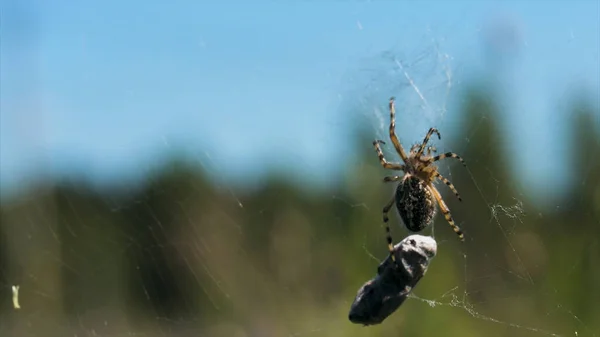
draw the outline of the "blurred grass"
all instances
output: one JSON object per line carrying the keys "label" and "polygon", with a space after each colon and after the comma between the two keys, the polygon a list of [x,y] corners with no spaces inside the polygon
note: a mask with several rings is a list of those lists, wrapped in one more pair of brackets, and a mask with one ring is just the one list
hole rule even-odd
{"label": "blurred grass", "polygon": [[[235,191],[239,202],[217,189],[199,169],[175,160],[147,180],[143,188],[134,192],[123,190],[97,192],[80,182],[49,182],[22,197],[4,202],[0,210],[0,275],[2,284],[0,330],[3,336],[131,336],[353,336],[542,336],[546,334],[591,336],[600,334],[600,270],[600,137],[593,127],[599,112],[585,102],[573,103],[572,145],[565,161],[576,178],[557,209],[537,209],[527,196],[534,193],[518,189],[508,164],[510,157],[499,145],[505,143],[496,121],[499,105],[488,92],[473,90],[463,99],[464,129],[474,131],[468,148],[453,142],[469,165],[470,172],[454,164],[451,179],[463,197],[463,203],[457,202],[447,190],[440,188],[454,216],[466,232],[467,241],[462,245],[439,214],[436,218],[435,234],[439,245],[438,255],[413,294],[433,302],[410,299],[381,325],[367,328],[349,323],[347,312],[358,288],[375,273],[379,261],[386,253],[380,210],[390,195],[379,181],[384,173],[371,149],[369,135],[360,135],[356,147],[361,156],[360,165],[348,167],[344,183],[327,191],[306,191],[275,175],[257,191]],[[20,284],[21,311],[12,310],[10,285]],[[393,227],[395,242],[408,234],[398,226]]]}

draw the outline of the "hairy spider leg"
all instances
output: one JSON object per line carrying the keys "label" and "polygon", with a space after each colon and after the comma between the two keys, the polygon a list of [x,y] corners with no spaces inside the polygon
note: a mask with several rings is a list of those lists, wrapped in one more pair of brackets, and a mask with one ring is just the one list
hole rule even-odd
{"label": "hairy spider leg", "polygon": [[446,205],[437,189],[431,185],[426,186],[431,192],[434,196],[437,201],[441,211],[444,216],[446,220],[450,225],[461,241],[464,241],[464,235],[460,227],[455,224],[450,211]]}
{"label": "hairy spider leg", "polygon": [[[427,150],[427,156],[431,156],[431,154],[437,152],[437,150],[435,146],[428,146],[426,150]],[[412,146],[410,152],[412,152],[417,151],[415,150],[421,146],[418,144],[416,144]]]}
{"label": "hairy spider leg", "polygon": [[404,165],[397,163],[388,162],[385,158],[381,148],[380,144],[385,144],[385,142],[381,140],[375,140],[374,142],[373,140],[373,145],[378,156],[380,162],[383,167],[387,169],[400,170],[404,170]]}
{"label": "hairy spider leg", "polygon": [[434,157],[430,160],[430,163],[432,163],[440,160],[446,158],[454,158],[459,160],[463,165],[463,166],[467,167],[466,163],[460,156],[455,153],[450,152],[446,152],[446,153],[438,155]]}
{"label": "hairy spider leg", "polygon": [[423,153],[428,142],[430,138],[433,133],[437,134],[439,140],[440,138],[441,140],[441,136],[439,132],[436,128],[430,128],[423,141],[417,154],[417,157],[420,157]]}
{"label": "hairy spider leg", "polygon": [[396,150],[400,156],[402,160],[406,163],[408,158],[406,154],[395,133],[395,103],[394,105],[395,98],[391,97],[389,101],[390,121],[389,134],[390,132],[390,138]]}
{"label": "hairy spider leg", "polygon": [[435,172],[434,175],[436,177],[446,184],[453,192],[455,194],[459,201],[462,201],[462,199],[459,194],[454,185],[447,179],[437,172]]}
{"label": "hairy spider leg", "polygon": [[395,258],[394,252],[393,239],[391,235],[391,230],[389,224],[389,219],[388,214],[393,205],[395,200],[395,195],[388,204],[384,206],[383,211],[383,219],[385,226],[386,234],[386,238],[391,259],[394,263],[396,261]]}

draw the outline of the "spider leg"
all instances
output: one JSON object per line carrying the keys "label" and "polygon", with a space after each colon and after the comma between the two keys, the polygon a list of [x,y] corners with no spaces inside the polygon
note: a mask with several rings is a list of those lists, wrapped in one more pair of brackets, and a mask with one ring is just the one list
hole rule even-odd
{"label": "spider leg", "polygon": [[[426,151],[427,149],[427,156],[431,156],[432,153],[436,153],[437,151],[436,147],[434,146],[427,146]],[[413,153],[421,146],[418,144],[416,144],[412,146],[410,152]]]}
{"label": "spider leg", "polygon": [[464,235],[460,227],[455,224],[450,211],[443,200],[440,194],[434,186],[428,185],[427,187],[431,192],[434,196],[440,207],[440,209],[444,216],[447,221],[458,236],[461,241],[464,241]]}
{"label": "spider leg", "polygon": [[391,232],[389,224],[389,219],[388,214],[393,205],[395,200],[395,195],[390,201],[389,203],[385,205],[382,212],[383,214],[383,219],[385,226],[386,234],[386,238],[391,259],[395,262],[394,248],[393,243],[393,239],[391,235]]}
{"label": "spider leg", "polygon": [[395,98],[391,97],[389,101],[390,121],[389,134],[390,132],[390,138],[396,150],[404,162],[407,162],[408,157],[398,139],[395,133],[395,103],[394,105]]}
{"label": "spider leg", "polygon": [[377,153],[379,160],[382,166],[387,169],[400,170],[404,170],[404,165],[397,163],[388,162],[385,158],[381,148],[380,143],[385,145],[385,142],[381,140],[374,140],[373,143],[374,148]]}
{"label": "spider leg", "polygon": [[450,152],[446,152],[446,153],[438,155],[434,157],[430,160],[430,163],[432,163],[440,160],[446,158],[455,158],[459,160],[465,167],[467,166],[464,160],[458,155],[454,153]]}
{"label": "spider leg", "polygon": [[459,194],[454,185],[447,179],[437,172],[435,172],[434,175],[436,177],[446,184],[454,193],[460,202],[462,199]]}
{"label": "spider leg", "polygon": [[385,176],[383,179],[383,180],[385,183],[390,182],[394,182],[402,179],[404,177],[400,176]]}
{"label": "spider leg", "polygon": [[437,134],[439,140],[440,138],[441,140],[441,136],[439,132],[436,128],[430,128],[423,141],[417,154],[417,157],[420,157],[423,153],[428,142],[430,138],[433,133]]}
{"label": "spider leg", "polygon": [[[427,146],[426,151],[427,149],[427,156],[431,156],[431,154],[437,152],[437,150],[435,146]],[[416,144],[412,146],[410,152],[412,153],[416,151],[421,146],[418,144]]]}

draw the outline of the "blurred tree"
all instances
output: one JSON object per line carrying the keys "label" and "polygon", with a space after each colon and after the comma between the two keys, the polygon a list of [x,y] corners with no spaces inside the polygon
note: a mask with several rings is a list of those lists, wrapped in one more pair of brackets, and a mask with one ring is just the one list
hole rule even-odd
{"label": "blurred tree", "polygon": [[[16,312],[6,305],[1,305],[0,331],[20,335],[94,333],[107,336],[125,332],[165,335],[166,331],[192,331],[200,335],[268,335],[355,336],[364,335],[364,330],[347,321],[348,308],[359,286],[374,275],[378,264],[387,254],[380,210],[391,197],[393,184],[383,184],[381,178],[391,172],[382,169],[372,148],[373,132],[360,122],[352,145],[356,155],[347,163],[342,184],[329,190],[311,191],[292,184],[283,173],[273,173],[261,189],[250,191],[218,187],[198,168],[176,158],[153,174],[142,187],[126,193],[119,187],[98,192],[81,180],[38,188],[27,198],[0,206],[0,280],[6,290],[15,279],[22,283],[22,311]],[[435,218],[435,235],[439,245],[438,255],[415,292],[418,297],[434,298],[447,305],[432,307],[412,299],[381,326],[368,328],[373,335],[387,336],[400,330],[413,336],[479,336],[484,328],[489,336],[504,336],[507,325],[488,322],[496,320],[558,332],[597,329],[598,301],[600,233],[600,145],[593,119],[599,113],[584,101],[574,104],[574,149],[565,162],[580,164],[573,168],[575,182],[558,211],[535,209],[517,188],[497,119],[501,105],[491,89],[479,84],[466,92],[463,133],[446,148],[459,154],[468,162],[468,171],[452,158],[439,163],[442,170],[452,168],[451,174],[442,172],[454,183],[464,200],[461,204],[442,183],[439,187],[458,224],[464,229],[467,242],[461,243],[440,214]],[[409,234],[394,213],[391,220],[392,232],[396,243]],[[534,329],[512,327],[511,336],[537,335]],[[422,324],[423,317],[437,324]],[[406,148],[411,140],[402,139]],[[398,158],[388,147],[391,158]]]}
{"label": "blurred tree", "polygon": [[[600,331],[600,323],[594,317],[600,316],[598,304],[600,300],[600,271],[597,267],[600,263],[600,137],[598,130],[600,111],[585,96],[576,96],[571,103],[569,117],[571,138],[567,141],[571,150],[564,154],[565,162],[572,184],[565,194],[558,210],[552,210],[552,217],[544,217],[543,222],[540,226],[543,230],[544,240],[549,248],[549,260],[554,262],[546,281],[547,301],[553,301],[563,312],[567,312],[569,319],[564,321],[576,330]],[[588,327],[580,322],[590,322]]]}
{"label": "blurred tree", "polygon": [[147,184],[131,198],[130,205],[117,214],[126,222],[121,229],[121,233],[126,243],[125,265],[127,290],[126,294],[129,316],[136,322],[145,321],[149,315],[163,318],[168,321],[184,323],[194,321],[209,322],[212,316],[201,303],[211,303],[211,297],[198,289],[200,284],[209,283],[210,277],[205,274],[197,274],[190,264],[195,261],[197,239],[205,235],[206,224],[203,213],[197,211],[192,219],[188,213],[218,206],[219,199],[199,168],[176,158],[157,171],[155,175],[149,177]]}
{"label": "blurred tree", "polygon": [[[451,179],[462,197],[463,202],[458,202],[451,192],[440,184],[444,196],[455,218],[465,232],[466,240],[466,251],[468,255],[470,270],[469,280],[474,288],[490,288],[502,286],[502,278],[482,279],[475,273],[480,273],[491,267],[509,269],[507,258],[504,249],[519,229],[515,228],[521,215],[519,209],[514,207],[524,198],[516,189],[511,168],[511,161],[507,151],[506,140],[499,128],[500,106],[494,96],[494,91],[487,89],[484,84],[472,85],[466,94],[463,119],[465,123],[458,139],[454,140],[451,149],[463,156],[469,168],[464,170],[458,163],[449,163],[448,159],[440,166],[451,165],[452,169]],[[487,295],[484,291],[475,294],[473,300],[485,300]],[[438,234],[443,230],[443,236],[450,239],[451,232],[443,228],[438,227]],[[479,254],[483,250],[487,254]],[[516,220],[511,217],[516,216]]]}

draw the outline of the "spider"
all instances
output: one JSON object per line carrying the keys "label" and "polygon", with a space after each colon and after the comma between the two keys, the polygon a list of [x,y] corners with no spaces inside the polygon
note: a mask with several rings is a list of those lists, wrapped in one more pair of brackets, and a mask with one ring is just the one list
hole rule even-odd
{"label": "spider", "polygon": [[[447,152],[433,157],[432,153],[436,152],[435,148],[426,144],[434,133],[441,139],[439,131],[435,128],[430,128],[422,143],[413,145],[407,156],[395,133],[395,97],[389,99],[390,123],[389,131],[391,141],[402,160],[404,164],[389,162],[384,157],[380,144],[386,144],[381,140],[375,140],[373,143],[381,165],[387,169],[403,171],[405,175],[399,176],[384,176],[384,182],[399,182],[393,197],[383,208],[383,218],[386,228],[386,237],[390,253],[394,262],[392,239],[390,230],[388,213],[394,204],[407,229],[414,232],[420,231],[430,224],[436,212],[435,203],[437,203],[446,220],[450,225],[461,241],[464,241],[464,235],[460,228],[455,224],[450,212],[433,182],[438,179],[445,183],[454,193],[458,199],[463,201],[453,184],[439,173],[437,167],[432,163],[448,157],[459,159],[466,168],[464,160],[455,153]],[[427,146],[427,154],[424,153]]]}

